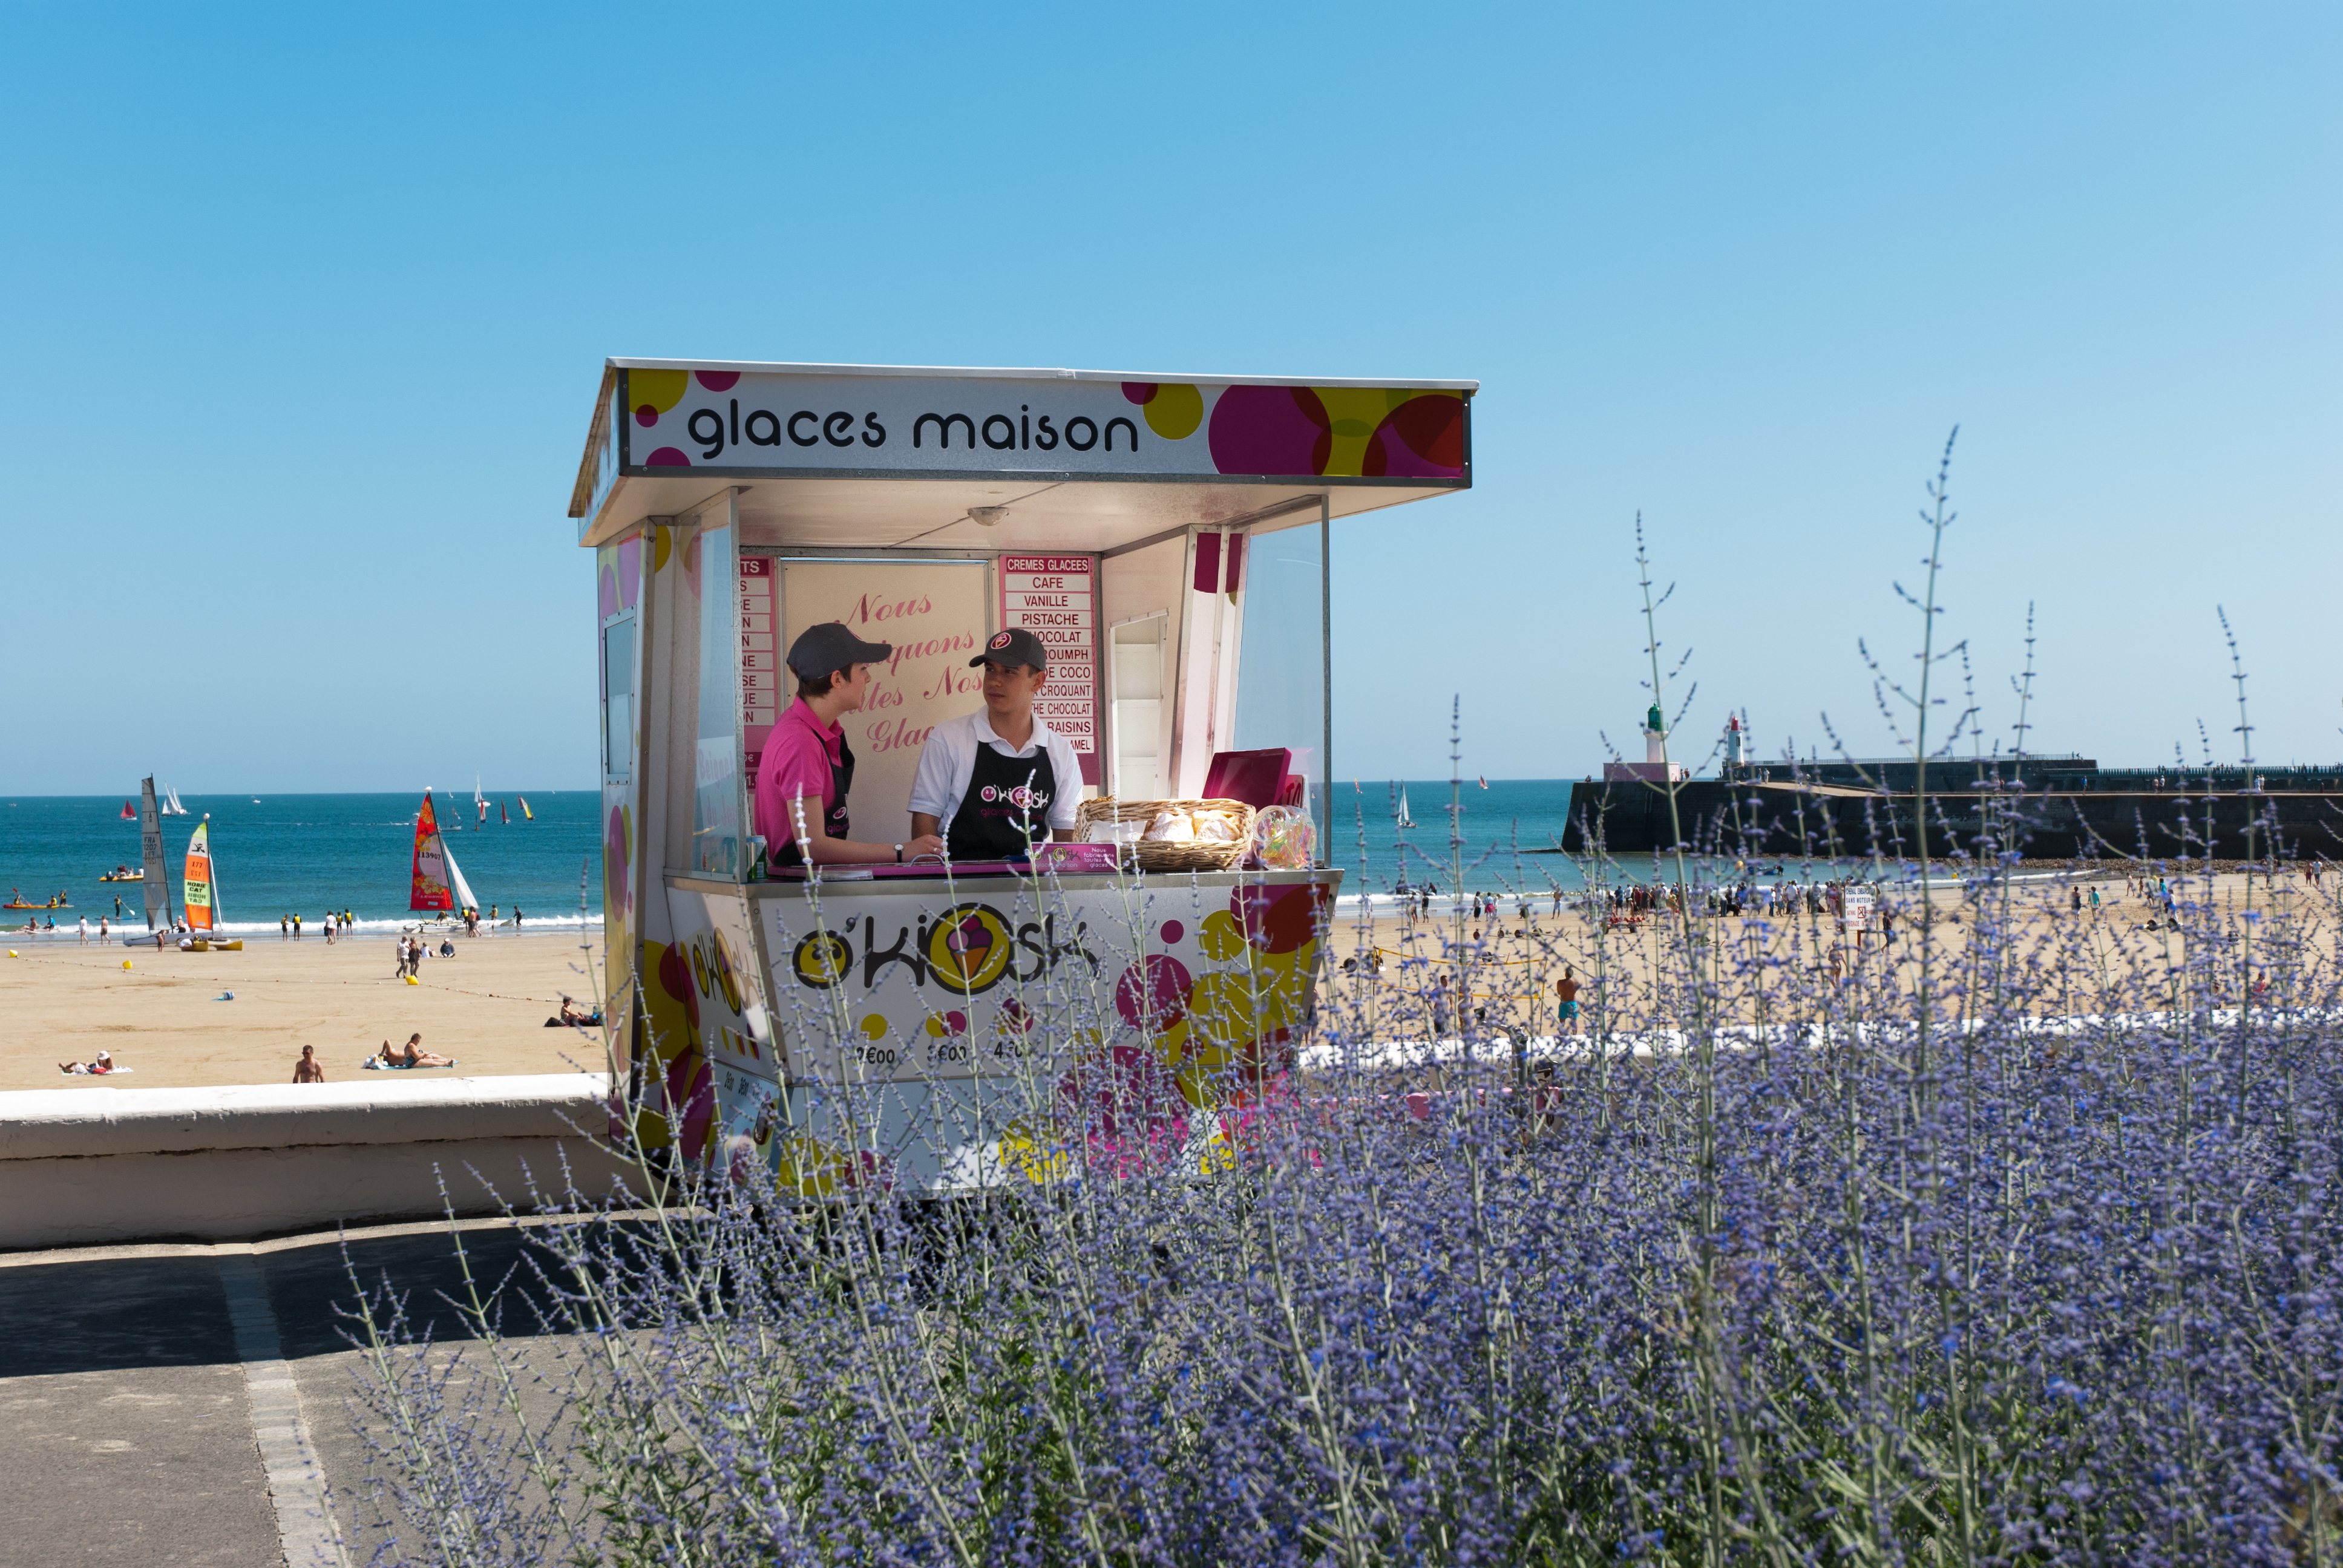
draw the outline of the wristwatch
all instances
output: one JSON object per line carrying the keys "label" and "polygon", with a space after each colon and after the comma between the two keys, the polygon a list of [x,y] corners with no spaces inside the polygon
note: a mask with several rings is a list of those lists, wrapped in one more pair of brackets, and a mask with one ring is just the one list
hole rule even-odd
{"label": "wristwatch", "polygon": [[896,863],[901,864],[903,860],[903,845],[899,843],[893,846]]}

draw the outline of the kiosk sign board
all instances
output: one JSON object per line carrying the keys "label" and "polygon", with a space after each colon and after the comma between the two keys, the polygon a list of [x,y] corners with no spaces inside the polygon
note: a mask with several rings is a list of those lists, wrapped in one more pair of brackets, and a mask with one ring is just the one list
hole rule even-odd
{"label": "kiosk sign board", "polygon": [[1290,477],[1408,485],[1466,481],[1470,457],[1463,390],[1348,385],[1113,381],[1069,376],[1032,378],[629,367],[620,364],[608,411],[617,438],[604,443],[590,496],[597,504],[618,477],[670,475],[686,468],[719,476],[1055,474],[1083,477],[1147,478]]}

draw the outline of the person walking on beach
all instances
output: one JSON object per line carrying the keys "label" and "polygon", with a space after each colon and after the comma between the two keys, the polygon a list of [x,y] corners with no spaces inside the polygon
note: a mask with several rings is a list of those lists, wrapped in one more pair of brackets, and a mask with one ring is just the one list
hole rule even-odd
{"label": "person walking on beach", "polygon": [[312,1083],[323,1083],[327,1081],[321,1063],[316,1059],[314,1045],[304,1044],[292,1081],[295,1084]]}
{"label": "person walking on beach", "polygon": [[290,922],[289,916],[280,916],[280,940],[289,940],[289,934]]}
{"label": "person walking on beach", "polygon": [[523,914],[519,906],[516,905],[513,922],[518,932],[523,920]]}
{"label": "person walking on beach", "polygon": [[88,924],[85,915],[78,920],[78,945],[89,945],[89,930]]}
{"label": "person walking on beach", "polygon": [[1555,982],[1558,1010],[1558,1026],[1563,1032],[1575,1034],[1580,1031],[1580,1006],[1577,999],[1582,986],[1574,980],[1574,968],[1566,964],[1564,978]]}
{"label": "person walking on beach", "polygon": [[98,938],[99,945],[103,946],[107,942],[108,924],[107,918],[102,915],[99,922]]}

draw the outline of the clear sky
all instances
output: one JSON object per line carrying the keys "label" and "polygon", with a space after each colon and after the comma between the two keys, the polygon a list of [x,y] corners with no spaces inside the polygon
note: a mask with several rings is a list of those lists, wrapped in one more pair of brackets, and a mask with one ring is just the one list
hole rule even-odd
{"label": "clear sky", "polygon": [[5,603],[0,635],[0,790],[127,793],[150,770],[190,791],[589,785],[594,772],[591,573],[565,510],[602,357],[613,355],[1475,379],[1475,490],[1337,531],[1338,777],[1444,775],[1449,697],[1463,693],[1468,772],[1554,778],[1594,769],[1644,708],[1632,526],[1640,508],[1673,598],[1664,634],[1697,679],[1679,756],[1745,707],[1762,751],[1821,745],[1824,710],[1858,754],[1887,743],[1856,648],[1910,648],[1923,486],[1950,427],[1961,426],[1944,596],[2005,741],[2028,602],[2039,617],[2036,746],[2145,764],[2237,722],[2217,604],[2239,628],[2265,761],[2343,757],[2343,508],[2338,500],[2343,10],[2332,5],[733,6],[9,6],[0,320]]}

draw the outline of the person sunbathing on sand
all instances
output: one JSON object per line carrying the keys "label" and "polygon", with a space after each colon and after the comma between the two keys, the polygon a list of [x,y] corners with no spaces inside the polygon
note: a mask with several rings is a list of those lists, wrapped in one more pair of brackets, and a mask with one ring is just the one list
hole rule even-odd
{"label": "person sunbathing on sand", "polygon": [[109,1052],[101,1050],[93,1060],[86,1062],[63,1062],[59,1064],[61,1072],[71,1075],[103,1075],[116,1070]]}
{"label": "person sunbathing on sand", "polygon": [[411,1035],[400,1060],[407,1067],[446,1067],[454,1065],[454,1059],[422,1050],[420,1046],[421,1035],[417,1032]]}

